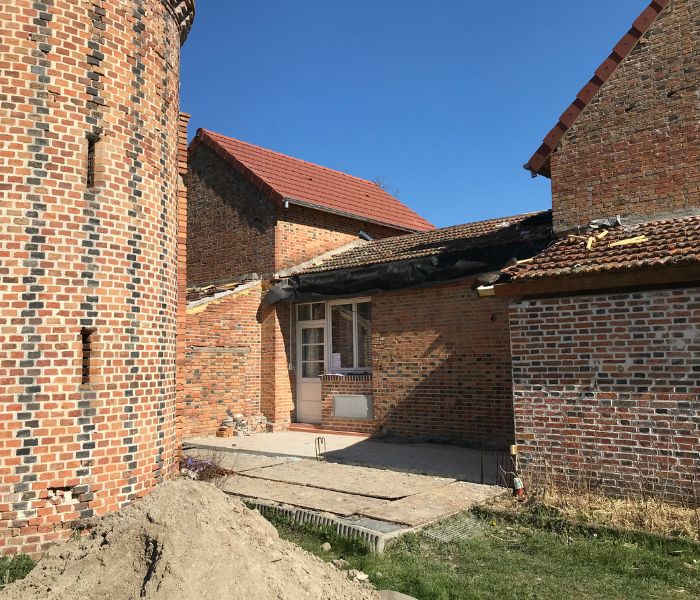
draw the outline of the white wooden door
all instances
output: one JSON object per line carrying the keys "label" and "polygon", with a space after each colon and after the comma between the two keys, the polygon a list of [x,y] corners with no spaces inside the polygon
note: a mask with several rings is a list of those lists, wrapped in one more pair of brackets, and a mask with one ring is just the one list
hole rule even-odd
{"label": "white wooden door", "polygon": [[320,376],[325,372],[325,321],[310,321],[297,324],[297,380],[297,422],[317,424],[321,422],[321,383]]}

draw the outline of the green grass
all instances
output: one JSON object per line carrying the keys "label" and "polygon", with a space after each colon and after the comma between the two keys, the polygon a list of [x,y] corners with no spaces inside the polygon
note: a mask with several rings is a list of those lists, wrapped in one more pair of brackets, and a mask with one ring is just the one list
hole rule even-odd
{"label": "green grass", "polygon": [[[449,543],[437,542],[421,534],[405,535],[380,555],[370,553],[361,543],[343,540],[327,529],[294,524],[278,519],[273,520],[282,537],[327,560],[343,558],[350,563],[350,567],[364,571],[378,588],[396,590],[423,600],[510,599],[535,600],[579,598],[594,599],[687,599],[700,597],[700,548],[690,542],[669,540],[650,535],[568,529],[556,520],[549,522],[544,516],[537,524],[514,521],[491,514],[480,513],[484,526],[473,538]],[[319,546],[326,541],[332,543],[332,550],[324,553]],[[474,518],[462,514],[455,519]]]}
{"label": "green grass", "polygon": [[11,557],[0,557],[0,591],[8,584],[25,577],[34,567],[36,563],[28,555],[15,555]]}

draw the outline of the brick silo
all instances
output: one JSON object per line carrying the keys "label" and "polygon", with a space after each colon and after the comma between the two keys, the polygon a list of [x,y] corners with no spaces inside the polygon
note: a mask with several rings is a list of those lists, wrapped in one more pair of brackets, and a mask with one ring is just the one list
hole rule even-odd
{"label": "brick silo", "polygon": [[179,52],[194,17],[194,0],[14,0],[0,3],[0,554],[40,551],[48,543],[66,536],[68,523],[112,511],[145,494],[173,471],[176,448],[175,411],[179,281],[184,282],[178,254],[178,210],[184,211],[177,152],[187,120],[179,114]]}

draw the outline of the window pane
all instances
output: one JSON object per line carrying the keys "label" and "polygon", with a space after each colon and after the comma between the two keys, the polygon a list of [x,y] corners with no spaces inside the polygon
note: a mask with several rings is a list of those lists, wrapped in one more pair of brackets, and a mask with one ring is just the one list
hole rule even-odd
{"label": "window pane", "polygon": [[311,306],[308,304],[297,305],[297,317],[298,321],[307,321],[311,319]]}
{"label": "window pane", "polygon": [[312,312],[312,320],[321,320],[325,319],[325,303],[315,303],[311,306]]}
{"label": "window pane", "polygon": [[356,310],[357,314],[357,320],[358,368],[367,368],[371,367],[371,304],[367,302],[357,304]]}
{"label": "window pane", "polygon": [[315,327],[313,328],[306,328],[302,329],[302,345],[313,344],[324,344],[324,329],[320,327]]}
{"label": "window pane", "polygon": [[353,308],[352,304],[347,304],[343,305],[334,305],[331,307],[332,353],[332,359],[331,364],[332,368],[350,369],[354,368],[353,359]]}
{"label": "window pane", "polygon": [[317,377],[321,375],[323,371],[323,362],[302,362],[302,377],[306,378]]}
{"label": "window pane", "polygon": [[323,362],[323,351],[324,347],[323,344],[318,345],[302,345],[302,361],[313,361],[317,362],[319,361]]}

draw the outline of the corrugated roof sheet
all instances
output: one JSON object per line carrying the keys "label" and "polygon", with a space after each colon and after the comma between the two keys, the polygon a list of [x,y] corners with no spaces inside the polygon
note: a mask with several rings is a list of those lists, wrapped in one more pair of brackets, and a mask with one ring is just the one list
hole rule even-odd
{"label": "corrugated roof sheet", "polygon": [[277,201],[290,200],[300,204],[407,231],[426,231],[435,229],[433,225],[375,183],[257,146],[210,131],[199,129],[192,147],[200,142],[211,148]]}

